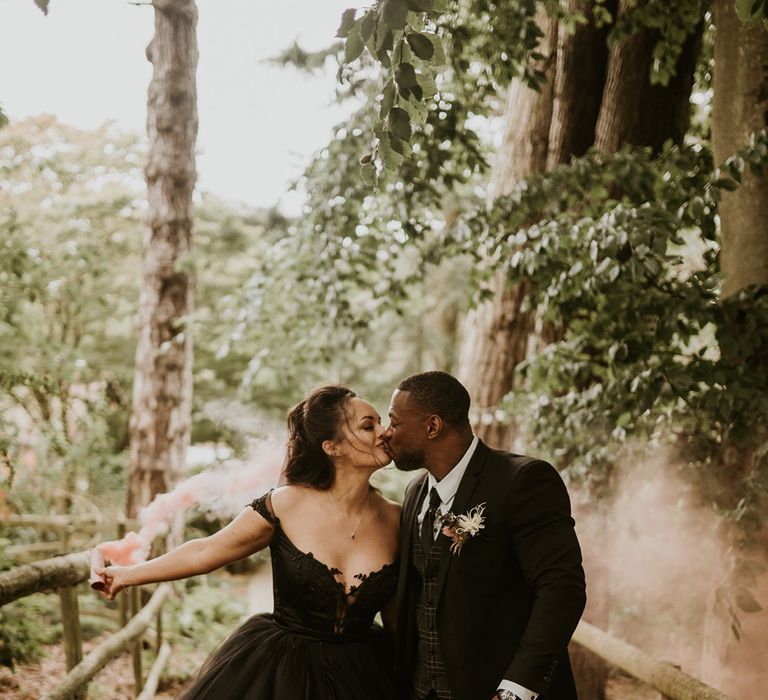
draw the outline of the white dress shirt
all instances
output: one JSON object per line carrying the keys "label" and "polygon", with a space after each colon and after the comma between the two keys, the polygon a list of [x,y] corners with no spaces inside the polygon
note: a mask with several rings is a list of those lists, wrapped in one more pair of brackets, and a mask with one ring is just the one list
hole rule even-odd
{"label": "white dress shirt", "polygon": [[[440,520],[438,515],[446,513],[450,510],[462,479],[480,440],[475,435],[470,445],[461,459],[442,480],[438,481],[432,474],[428,474],[427,494],[429,494],[434,486],[441,500],[435,518],[434,529],[434,538],[438,536],[440,528]],[[537,700],[538,694],[523,687],[516,683],[506,680],[501,680],[497,688],[514,692],[523,700]],[[418,523],[422,523],[429,507],[429,495],[423,499],[422,507],[417,515]]]}
{"label": "white dress shirt", "polygon": [[[430,500],[429,494],[434,486],[441,500],[438,510],[438,514],[447,513],[451,507],[463,476],[478,444],[478,438],[474,436],[472,442],[462,458],[442,480],[438,481],[432,474],[428,474],[428,481],[427,496],[424,500],[420,511],[417,516],[418,522],[422,523],[428,509]],[[435,522],[435,538],[439,532],[440,522],[436,513]]]}

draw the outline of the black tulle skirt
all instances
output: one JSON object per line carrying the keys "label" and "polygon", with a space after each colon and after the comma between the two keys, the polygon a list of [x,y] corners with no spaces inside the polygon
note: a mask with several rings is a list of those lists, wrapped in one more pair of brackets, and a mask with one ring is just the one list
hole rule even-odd
{"label": "black tulle skirt", "polygon": [[233,633],[207,661],[179,697],[186,700],[394,700],[391,666],[391,650],[384,631],[377,627],[360,638],[327,641],[296,633],[278,626],[271,615],[263,614],[252,617]]}

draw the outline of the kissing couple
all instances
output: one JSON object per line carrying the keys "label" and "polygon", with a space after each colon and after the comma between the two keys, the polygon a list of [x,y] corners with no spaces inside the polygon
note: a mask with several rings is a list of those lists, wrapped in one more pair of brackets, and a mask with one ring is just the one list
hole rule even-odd
{"label": "kissing couple", "polygon": [[[273,570],[274,613],[253,615],[213,653],[179,697],[198,700],[575,700],[577,696],[566,648],[585,605],[585,580],[567,492],[558,472],[547,462],[490,448],[474,436],[469,419],[470,397],[459,380],[444,372],[424,372],[402,380],[391,397],[387,428],[374,406],[343,386],[324,386],[313,391],[287,414],[288,438],[282,485],[250,503],[231,523],[210,536],[189,541],[155,559],[132,566],[108,566],[98,571],[106,578],[108,598],[129,586],[180,579],[212,571],[269,547]],[[384,498],[368,482],[373,473],[391,462],[401,471],[427,470],[409,483],[402,506]]]}

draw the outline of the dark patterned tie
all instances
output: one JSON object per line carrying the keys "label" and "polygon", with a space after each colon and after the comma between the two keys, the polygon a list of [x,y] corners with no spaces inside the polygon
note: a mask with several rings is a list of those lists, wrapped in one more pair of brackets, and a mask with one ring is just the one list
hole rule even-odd
{"label": "dark patterned tie", "polygon": [[428,555],[434,543],[434,525],[436,512],[441,502],[441,498],[434,486],[430,492],[429,506],[422,523],[421,532],[421,543],[424,554]]}

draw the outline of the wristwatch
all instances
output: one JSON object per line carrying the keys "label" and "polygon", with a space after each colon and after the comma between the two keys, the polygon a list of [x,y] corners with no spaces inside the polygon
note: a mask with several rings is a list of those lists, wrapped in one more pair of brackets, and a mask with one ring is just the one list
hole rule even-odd
{"label": "wristwatch", "polygon": [[522,700],[519,696],[512,691],[504,689],[500,689],[496,691],[497,697],[501,700]]}

